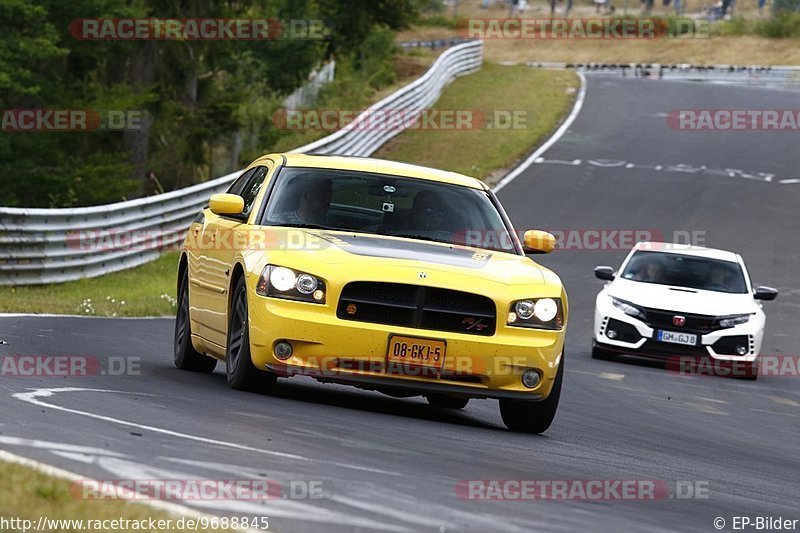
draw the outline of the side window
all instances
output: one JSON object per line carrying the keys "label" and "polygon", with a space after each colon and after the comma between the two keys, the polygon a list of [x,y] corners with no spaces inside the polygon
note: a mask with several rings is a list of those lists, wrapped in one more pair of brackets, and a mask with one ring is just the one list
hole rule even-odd
{"label": "side window", "polygon": [[229,194],[234,194],[241,195],[241,192],[249,179],[253,174],[259,167],[254,168],[244,172],[234,181],[226,192]]}
{"label": "side window", "polygon": [[260,166],[255,168],[252,174],[244,185],[242,189],[238,194],[244,199],[244,205],[243,216],[248,216],[249,215],[260,189],[268,173],[268,168],[264,166]]}

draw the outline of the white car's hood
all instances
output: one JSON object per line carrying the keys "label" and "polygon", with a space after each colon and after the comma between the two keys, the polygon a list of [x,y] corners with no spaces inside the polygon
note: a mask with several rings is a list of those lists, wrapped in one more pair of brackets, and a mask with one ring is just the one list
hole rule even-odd
{"label": "white car's hood", "polygon": [[716,316],[736,314],[756,313],[758,306],[750,293],[738,294],[733,294],[714,291],[699,290],[627,280],[618,278],[607,289],[608,295],[645,307],[694,314]]}

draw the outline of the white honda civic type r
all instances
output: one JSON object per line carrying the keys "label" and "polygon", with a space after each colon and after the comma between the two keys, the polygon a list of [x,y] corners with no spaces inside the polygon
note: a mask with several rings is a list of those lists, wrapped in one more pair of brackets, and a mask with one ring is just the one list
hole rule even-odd
{"label": "white honda civic type r", "polygon": [[610,266],[595,267],[596,277],[607,282],[596,298],[592,357],[602,359],[621,353],[660,359],[687,356],[743,365],[749,369],[747,376],[754,379],[757,375],[757,359],[760,352],[765,326],[765,315],[758,300],[773,300],[778,294],[777,290],[767,287],[753,288],[744,262],[738,254],[715,249],[670,243],[642,242],[634,246],[617,273]]}

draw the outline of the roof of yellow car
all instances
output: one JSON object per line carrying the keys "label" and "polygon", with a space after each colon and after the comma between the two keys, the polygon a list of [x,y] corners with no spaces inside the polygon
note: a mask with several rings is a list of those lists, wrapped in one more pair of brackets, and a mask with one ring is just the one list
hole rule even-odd
{"label": "roof of yellow car", "polygon": [[286,166],[293,167],[320,168],[340,169],[393,175],[454,184],[487,191],[488,187],[484,183],[477,179],[452,172],[434,169],[426,167],[404,163],[372,158],[337,156],[310,155],[293,153],[279,154],[286,158]]}

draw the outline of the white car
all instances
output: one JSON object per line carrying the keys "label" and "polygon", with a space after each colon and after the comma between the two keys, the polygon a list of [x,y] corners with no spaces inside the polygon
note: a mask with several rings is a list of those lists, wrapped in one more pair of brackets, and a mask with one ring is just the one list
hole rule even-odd
{"label": "white car", "polygon": [[757,363],[765,328],[765,315],[758,300],[773,300],[779,291],[768,287],[753,288],[743,259],[736,253],[703,247],[653,242],[641,242],[634,246],[617,273],[609,266],[599,266],[594,269],[596,277],[608,282],[597,296],[593,336],[592,358],[607,359],[618,353],[664,359],[686,356],[747,368],[744,377],[757,378]]}

